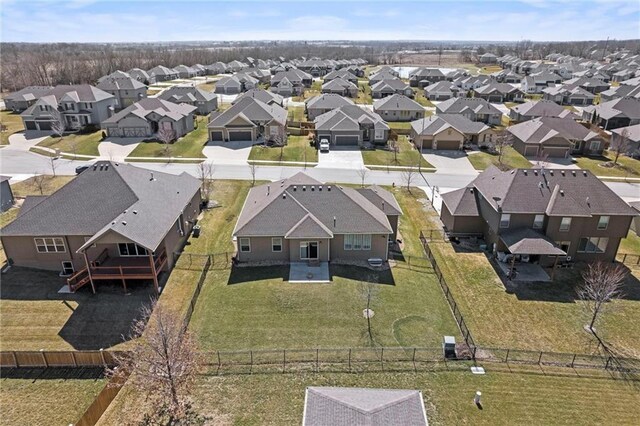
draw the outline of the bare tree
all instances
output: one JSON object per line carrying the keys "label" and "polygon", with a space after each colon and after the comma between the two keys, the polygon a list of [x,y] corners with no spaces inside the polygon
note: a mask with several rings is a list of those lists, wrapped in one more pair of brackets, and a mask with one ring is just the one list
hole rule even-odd
{"label": "bare tree", "polygon": [[365,304],[365,308],[363,311],[363,315],[367,321],[367,332],[370,344],[373,345],[375,341],[371,320],[374,315],[372,308],[373,303],[376,302],[379,291],[377,276],[374,274],[369,274],[366,281],[360,281],[359,286],[359,293],[361,298]]}
{"label": "bare tree", "polygon": [[595,332],[593,328],[598,316],[604,309],[607,303],[622,296],[622,287],[627,275],[627,271],[622,264],[617,264],[601,262],[597,262],[588,265],[586,269],[582,274],[583,282],[576,290],[578,295],[587,305],[592,315],[590,323],[588,327],[591,332]]}
{"label": "bare tree", "polygon": [[502,160],[504,152],[506,147],[512,145],[512,139],[509,134],[506,130],[502,130],[497,133],[495,138],[494,147],[498,155],[498,160],[499,164],[502,164]]}
{"label": "bare tree", "polygon": [[411,185],[417,174],[416,170],[414,166],[405,169],[402,173],[402,179],[406,187],[407,191],[411,194]]}
{"label": "bare tree", "polygon": [[130,373],[128,382],[153,401],[151,405],[155,410],[152,417],[161,424],[182,424],[190,410],[189,395],[194,381],[199,370],[200,362],[196,341],[188,331],[181,316],[177,312],[152,302],[151,306],[144,306],[141,311],[141,317],[133,322],[130,336],[131,347],[125,352],[113,352],[115,367],[106,369],[106,375],[116,383],[122,383]]}
{"label": "bare tree", "polygon": [[254,163],[249,163],[250,175],[251,173],[252,181],[252,186],[256,185],[255,184],[256,178],[257,165]]}
{"label": "bare tree", "polygon": [[32,179],[34,185],[39,191],[41,195],[44,195],[44,186],[46,178],[46,176],[42,174],[40,174],[34,173],[34,175]]}
{"label": "bare tree", "polygon": [[368,174],[368,169],[363,166],[361,168],[357,170],[357,173],[361,180],[361,187],[364,187],[365,185],[366,178]]}
{"label": "bare tree", "polygon": [[390,137],[387,142],[387,146],[390,151],[393,152],[394,156],[394,164],[398,164],[397,154],[398,154],[399,149],[397,141],[397,139],[391,136]]}
{"label": "bare tree", "polygon": [[176,139],[176,134],[175,130],[168,128],[161,128],[157,133],[157,137],[159,141],[163,144],[163,152],[165,156],[169,155],[171,148],[171,143]]}
{"label": "bare tree", "polygon": [[201,196],[203,200],[208,200],[211,192],[212,183],[214,170],[215,170],[213,163],[204,161],[198,164],[198,177],[201,182]]}
{"label": "bare tree", "polygon": [[58,113],[55,121],[53,121],[51,125],[51,129],[55,135],[59,137],[62,140],[64,133],[66,129],[66,124],[64,116],[62,114]]}
{"label": "bare tree", "polygon": [[610,150],[615,153],[614,158],[614,165],[616,165],[619,157],[621,153],[626,153],[629,148],[629,132],[627,128],[624,128],[619,135],[613,135]]}

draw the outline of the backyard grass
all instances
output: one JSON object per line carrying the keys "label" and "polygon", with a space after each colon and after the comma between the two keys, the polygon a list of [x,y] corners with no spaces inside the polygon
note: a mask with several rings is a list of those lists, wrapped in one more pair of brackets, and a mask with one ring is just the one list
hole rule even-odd
{"label": "backyard grass", "polygon": [[61,138],[56,136],[52,136],[48,137],[36,145],[40,147],[45,147],[53,149],[58,149],[63,152],[79,155],[84,155],[99,156],[98,146],[102,139],[103,130],[99,130],[93,133],[83,134],[76,133],[66,135]]}
{"label": "backyard grass", "polygon": [[8,140],[9,136],[17,132],[24,130],[23,123],[20,114],[9,111],[0,111],[0,124],[2,125],[2,129],[0,132],[0,145],[5,145],[10,144]]}
{"label": "backyard grass", "polygon": [[302,95],[292,97],[292,100],[300,102],[321,94],[322,86],[322,81],[314,81],[309,88],[305,88]]}
{"label": "backyard grass", "polygon": [[305,107],[303,106],[290,106],[287,108],[288,112],[288,120],[291,121],[301,122],[306,121]]}
{"label": "backyard grass", "polygon": [[50,195],[72,180],[76,176],[69,176],[61,175],[55,176],[46,175],[43,181],[42,190],[41,194],[40,188],[36,185],[36,181],[33,177],[11,185],[12,191],[15,198],[23,198],[30,195]]}
{"label": "backyard grass", "polygon": [[106,381],[102,379],[67,379],[39,377],[40,370],[32,370],[32,377],[24,378],[0,378],[0,417],[5,425],[39,425],[66,426],[79,420],[82,415],[105,385]]}
{"label": "backyard grass", "polygon": [[152,96],[157,94],[160,93],[161,90],[159,88],[158,90],[154,89],[147,89],[147,96]]}
{"label": "backyard grass", "polygon": [[503,147],[504,151],[501,164],[499,160],[498,155],[483,151],[472,153],[468,155],[468,159],[476,170],[484,170],[490,166],[495,165],[502,169],[521,168],[531,168],[532,164],[523,156],[511,147]]}
{"label": "backyard grass", "polygon": [[614,167],[613,162],[615,154],[605,150],[602,157],[575,157],[578,166],[582,169],[588,170],[597,176],[631,177],[640,177],[640,161],[620,154],[617,163]]}
{"label": "backyard grass", "polygon": [[205,82],[207,83],[202,83],[197,85],[198,88],[205,91],[210,92],[214,92],[216,84],[215,82]]}
{"label": "backyard grass", "polygon": [[[194,389],[195,410],[207,418],[208,424],[261,425],[299,425],[303,416],[305,389],[310,386],[356,387],[369,388],[414,389],[422,391],[428,422],[433,425],[468,425],[578,424],[583,425],[612,424],[635,424],[640,413],[640,397],[633,384],[596,374],[581,377],[583,373],[551,374],[544,370],[529,371],[518,367],[512,367],[512,372],[494,369],[485,365],[489,374],[476,375],[460,370],[412,373],[396,372],[351,374],[339,373],[261,374],[199,377]],[[144,413],[144,397],[125,387],[116,398],[98,425],[120,424],[141,419]],[[482,409],[478,409],[471,401],[477,389],[482,392]]]}
{"label": "backyard grass", "polygon": [[358,85],[359,90],[357,96],[353,101],[357,104],[372,104],[373,102],[370,85],[367,83],[359,82]]}
{"label": "backyard grass", "polygon": [[413,166],[417,167],[419,161],[423,168],[433,168],[433,166],[424,159],[418,150],[414,149],[405,136],[402,135],[398,137],[398,142],[397,146],[399,151],[397,155],[390,151],[382,147],[372,150],[363,150],[362,153],[363,160],[365,165],[390,166],[404,166],[408,167]]}
{"label": "backyard grass", "polygon": [[630,230],[626,238],[622,239],[618,251],[619,253],[623,253],[636,254],[640,255],[640,236],[636,235],[637,234]]}
{"label": "backyard grass", "polygon": [[483,67],[479,69],[479,73],[482,74],[490,74],[501,71],[502,69],[503,68],[498,65],[492,65],[488,66],[483,66]]}
{"label": "backyard grass", "polygon": [[[583,327],[588,321],[589,315],[582,303],[577,300],[574,287],[580,280],[580,269],[558,270],[553,283],[518,284],[506,291],[491,264],[483,253],[456,253],[450,243],[434,242],[430,245],[454,297],[477,344],[483,346],[574,353],[594,353],[598,345],[592,336],[584,331]],[[630,276],[623,292],[626,297],[611,304],[602,318],[598,331],[600,337],[621,353],[640,357],[640,328],[634,325],[640,315],[640,287],[636,277]],[[422,229],[433,229],[440,226],[437,215],[420,190],[414,190],[414,200],[403,198],[403,214],[421,218]]]}
{"label": "backyard grass", "polygon": [[411,129],[411,122],[387,122],[387,123],[391,129],[396,129],[407,130]]}
{"label": "backyard grass", "polygon": [[253,161],[258,160],[275,162],[286,161],[304,162],[306,157],[306,162],[315,163],[318,161],[318,153],[316,149],[310,145],[309,140],[307,136],[289,136],[287,145],[282,150],[282,159],[281,156],[281,149],[278,147],[269,147],[262,145],[254,145],[251,150],[248,160]]}
{"label": "backyard grass", "polygon": [[130,154],[128,158],[135,157],[173,157],[196,158],[205,158],[202,150],[208,140],[207,117],[198,116],[196,119],[197,123],[197,128],[179,139],[167,147],[163,143],[149,141],[140,143]]}
{"label": "backyard grass", "polygon": [[418,88],[414,89],[415,93],[414,100],[423,106],[430,107],[435,107],[435,106],[424,94],[424,89],[416,89]]}

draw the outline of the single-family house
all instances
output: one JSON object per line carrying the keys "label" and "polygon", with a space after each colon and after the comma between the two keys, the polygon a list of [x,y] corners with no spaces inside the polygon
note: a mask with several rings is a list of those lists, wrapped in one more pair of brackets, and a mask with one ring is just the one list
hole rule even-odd
{"label": "single-family house", "polygon": [[179,74],[173,69],[160,65],[159,65],[149,70],[148,71],[150,82],[155,83],[167,81],[174,80],[179,78]]}
{"label": "single-family house", "polygon": [[346,80],[356,85],[357,85],[358,81],[358,77],[347,69],[336,70],[331,72],[327,74],[323,77],[323,82],[326,83],[334,79],[339,78]]}
{"label": "single-family house", "polygon": [[237,60],[234,60],[226,64],[226,72],[230,73],[234,73],[239,72],[249,67],[249,65],[245,63],[241,62]]}
{"label": "single-family house", "polygon": [[383,80],[389,80],[398,79],[398,73],[394,70],[389,67],[386,67],[375,73],[369,76],[369,84],[372,85]]}
{"label": "single-family house", "polygon": [[389,79],[380,80],[372,84],[371,85],[371,90],[372,98],[377,99],[383,98],[395,94],[403,95],[412,98],[414,97],[414,93],[412,88],[408,84],[401,80],[397,78]]}
{"label": "single-family house", "polygon": [[218,101],[217,97],[214,93],[203,90],[195,86],[174,86],[161,92],[157,97],[176,104],[184,103],[196,107],[195,113],[201,115],[207,115],[218,108]]}
{"label": "single-family house", "polygon": [[442,81],[432,84],[431,84],[424,88],[424,96],[430,100],[440,101],[449,99],[455,97],[461,96],[466,93],[459,88],[455,83],[448,81]]}
{"label": "single-family house", "polygon": [[327,138],[331,144],[343,146],[360,146],[366,143],[375,144],[386,144],[389,132],[389,127],[379,115],[369,110],[356,105],[348,105],[337,108],[318,116],[314,120],[317,139]]}
{"label": "single-family house", "polygon": [[349,425],[368,425],[377,426],[386,425],[427,426],[428,422],[421,391],[415,390],[405,390],[362,388],[315,387],[306,387],[302,426]]}
{"label": "single-family house", "polygon": [[205,66],[201,64],[194,64],[191,68],[196,71],[196,76],[205,76],[207,72]]}
{"label": "single-family house", "polygon": [[259,82],[255,78],[243,73],[238,73],[231,76],[225,76],[216,82],[215,93],[226,94],[238,94],[255,88]]}
{"label": "single-family house", "polygon": [[156,82],[154,77],[153,79],[152,79],[147,71],[144,70],[139,68],[134,68],[126,72],[130,77],[135,79],[141,82],[146,85],[154,84]]}
{"label": "single-family house", "polygon": [[474,97],[484,99],[490,102],[495,102],[499,103],[508,102],[523,102],[525,94],[519,89],[511,84],[505,83],[492,82],[488,84],[474,89],[473,90]]}
{"label": "single-family house", "polygon": [[593,78],[579,77],[581,78],[573,78],[568,80],[564,82],[564,85],[568,87],[579,87],[595,95],[610,88],[610,85],[602,80],[601,79]]}
{"label": "single-family house", "polygon": [[594,103],[595,95],[578,86],[557,85],[543,89],[543,99],[556,102],[562,105],[590,105]]}
{"label": "single-family house", "polygon": [[309,121],[315,120],[318,116],[335,109],[343,106],[354,105],[354,102],[350,99],[341,96],[336,94],[323,94],[309,99],[305,103],[305,111]]}
{"label": "single-family house", "polygon": [[10,185],[10,181],[11,177],[7,176],[0,176],[0,211],[3,212],[9,209],[13,206],[15,201],[13,192]]}
{"label": "single-family house", "polygon": [[404,122],[416,120],[424,117],[425,113],[424,107],[410,98],[403,95],[395,94],[375,101],[373,105],[374,112],[388,122]]}
{"label": "single-family house", "polygon": [[125,73],[120,74],[114,73],[101,79],[100,79],[96,87],[114,96],[116,101],[116,103],[114,107],[116,111],[127,107],[141,99],[147,97],[147,86],[143,83]]}
{"label": "single-family house", "polygon": [[247,68],[241,71],[244,74],[246,74],[256,79],[261,83],[265,84],[270,82],[271,78],[271,74],[270,74],[269,70],[262,69],[253,67],[254,68]]}
{"label": "single-family house", "polygon": [[512,70],[507,69],[503,69],[503,70],[490,74],[492,78],[499,82],[513,84],[520,84],[523,77]]}
{"label": "single-family house", "polygon": [[27,196],[16,219],[2,229],[1,241],[8,259],[16,266],[56,271],[67,277],[72,292],[89,283],[95,292],[95,282],[102,280],[152,280],[158,291],[158,275],[170,269],[174,263],[174,253],[181,250],[200,212],[200,181],[186,173],[178,175],[147,170],[130,164],[98,161],[50,196]]}
{"label": "single-family house", "polygon": [[254,88],[245,92],[237,97],[231,104],[234,104],[245,98],[254,98],[263,102],[268,105],[274,104],[283,107],[283,97],[273,92],[258,88]]}
{"label": "single-family house", "polygon": [[21,114],[25,130],[51,131],[54,125],[62,120],[67,131],[75,131],[90,125],[98,126],[112,114],[116,101],[113,95],[88,84],[81,85],[60,85],[41,95],[39,99]]}
{"label": "single-family house", "polygon": [[547,117],[540,117],[508,127],[507,132],[511,135],[513,142],[513,148],[524,156],[529,157],[544,156],[565,158],[572,154],[595,155],[601,154],[606,145],[605,141],[599,133],[592,131],[571,118]]}
{"label": "single-family house", "polygon": [[488,52],[479,56],[479,62],[482,64],[496,64],[498,61],[498,57],[494,54]]}
{"label": "single-family house", "polygon": [[174,70],[178,75],[179,78],[184,79],[189,79],[197,76],[198,75],[197,71],[193,68],[185,65],[179,65],[174,68]]}
{"label": "single-family house", "polygon": [[619,86],[613,86],[609,89],[601,92],[600,95],[600,101],[605,102],[620,98],[626,97],[640,99],[640,86],[621,85]]}
{"label": "single-family house", "polygon": [[336,67],[328,61],[316,58],[311,58],[311,59],[299,62],[297,66],[300,70],[311,75],[313,77],[322,77],[331,71]]}
{"label": "single-family house", "polygon": [[394,196],[386,190],[376,186],[358,189],[322,183],[303,173],[298,173],[290,178],[277,182],[256,186],[250,190],[232,234],[237,247],[236,259],[240,262],[272,262],[293,263],[297,262],[364,261],[375,258],[385,261],[388,257],[388,243],[396,238],[398,217],[402,212]]}
{"label": "single-family house", "polygon": [[39,98],[49,93],[53,88],[53,86],[30,86],[9,94],[4,97],[5,107],[8,110],[16,112],[21,112],[25,110],[35,103]]}
{"label": "single-family house", "polygon": [[465,143],[474,143],[479,144],[492,142],[494,138],[494,133],[492,129],[483,123],[470,120],[464,116],[459,114],[439,114],[430,116],[417,120],[411,122],[410,139],[416,148],[421,149],[446,150],[462,150]]}
{"label": "single-family house", "polygon": [[521,83],[521,89],[528,94],[537,94],[542,93],[543,89],[555,85],[562,84],[562,77],[553,72],[546,71],[542,71],[525,76]]}
{"label": "single-family house", "polygon": [[584,120],[598,125],[606,130],[634,125],[640,123],[640,99],[634,98],[621,98],[601,103],[597,105],[584,108],[582,118]]}
{"label": "single-family house", "polygon": [[105,120],[101,124],[102,129],[111,137],[150,137],[157,134],[161,129],[172,130],[176,139],[181,137],[190,132],[194,129],[194,113],[198,107],[184,103],[177,104],[158,98],[144,98]]}
{"label": "single-family house", "polygon": [[409,83],[411,87],[423,88],[430,85],[438,82],[447,80],[447,75],[441,70],[437,68],[425,68],[421,67],[416,69],[409,73]]}
{"label": "single-family house", "polygon": [[487,75],[477,75],[475,76],[463,76],[456,79],[452,82],[459,88],[466,93],[467,92],[490,83],[491,81],[491,77]]}
{"label": "single-family house", "polygon": [[310,87],[313,81],[313,77],[310,74],[298,69],[293,68],[287,71],[282,71],[275,74],[271,79],[270,89],[271,91],[284,97],[288,97],[296,95],[300,95],[303,93],[304,89]]}
{"label": "single-family house", "polygon": [[616,128],[611,131],[611,146],[615,149],[620,148],[620,151],[625,153],[630,156],[639,157],[640,155],[640,124],[631,125],[631,126]]}
{"label": "single-family house", "polygon": [[505,254],[511,256],[511,262],[519,261],[551,266],[557,262],[557,258],[588,262],[598,261],[609,262],[614,261],[621,239],[627,236],[632,219],[639,214],[605,184],[590,172],[585,170],[521,169],[502,171],[492,165],[466,187],[442,195],[441,219],[450,235],[482,235],[492,251],[503,259]]}
{"label": "single-family house", "polygon": [[502,112],[485,100],[480,98],[464,98],[460,97],[450,99],[439,103],[436,107],[436,114],[461,114],[473,121],[482,122],[489,125],[501,125]]}
{"label": "single-family house", "polygon": [[208,65],[205,66],[206,74],[209,75],[214,75],[223,74],[227,72],[227,68],[225,63],[221,62],[215,62],[215,63]]}
{"label": "single-family house", "polygon": [[332,79],[329,81],[322,84],[321,92],[324,94],[337,94],[341,96],[352,97],[356,97],[358,94],[358,86],[350,81],[338,77]]}
{"label": "single-family house", "polygon": [[245,97],[232,105],[229,109],[222,112],[215,112],[211,114],[208,126],[209,132],[209,140],[216,142],[243,141],[286,141],[287,110],[276,104],[267,104],[253,97]]}
{"label": "single-family house", "polygon": [[558,117],[563,118],[567,117],[576,120],[580,119],[580,117],[570,110],[567,109],[550,100],[542,100],[538,101],[531,101],[511,107],[509,116],[511,120],[519,122],[526,121],[539,117]]}

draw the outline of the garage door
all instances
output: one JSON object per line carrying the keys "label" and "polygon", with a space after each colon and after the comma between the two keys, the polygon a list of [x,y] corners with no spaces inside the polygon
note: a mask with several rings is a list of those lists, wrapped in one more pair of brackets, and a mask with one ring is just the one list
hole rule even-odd
{"label": "garage door", "polygon": [[342,146],[353,145],[357,145],[358,143],[359,137],[355,135],[336,135],[335,138],[335,144],[338,145]]}
{"label": "garage door", "polygon": [[131,128],[125,127],[127,128],[122,128],[122,133],[123,137],[142,137],[146,136],[146,132],[147,132],[146,128],[142,127],[135,127]]}
{"label": "garage door", "polygon": [[211,140],[214,141],[223,141],[223,132],[219,131],[213,131],[215,132],[211,132]]}
{"label": "garage door", "polygon": [[250,131],[232,131],[234,132],[229,132],[229,140],[232,141],[248,141],[252,140],[252,132]]}
{"label": "garage door", "polygon": [[38,122],[40,130],[51,130],[51,122],[45,121],[42,121]]}
{"label": "garage door", "polygon": [[546,147],[544,148],[543,149],[543,155],[556,158],[563,158],[567,156],[568,150],[567,148],[560,147],[556,148],[550,147]]}
{"label": "garage door", "polygon": [[37,129],[36,125],[34,121],[25,121],[25,126],[26,130],[37,130]]}
{"label": "garage door", "polygon": [[437,141],[437,150],[459,150],[460,146],[460,142],[458,141],[444,140],[442,141]]}
{"label": "garage door", "polygon": [[107,128],[107,135],[110,137],[120,137],[120,129],[116,127],[111,127],[113,128]]}

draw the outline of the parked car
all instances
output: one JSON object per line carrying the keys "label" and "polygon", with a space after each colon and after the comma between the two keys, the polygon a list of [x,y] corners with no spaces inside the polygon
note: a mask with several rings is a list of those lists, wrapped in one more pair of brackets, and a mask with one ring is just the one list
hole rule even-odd
{"label": "parked car", "polygon": [[320,148],[320,152],[329,152],[330,150],[330,144],[328,140],[326,139],[321,139],[320,142],[319,146]]}

